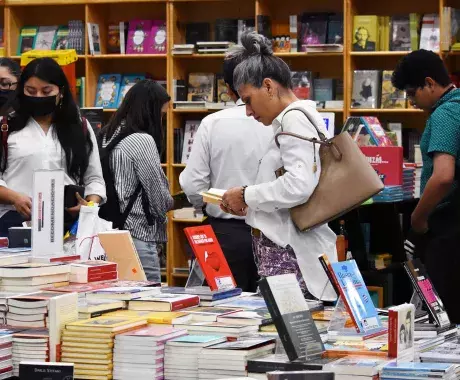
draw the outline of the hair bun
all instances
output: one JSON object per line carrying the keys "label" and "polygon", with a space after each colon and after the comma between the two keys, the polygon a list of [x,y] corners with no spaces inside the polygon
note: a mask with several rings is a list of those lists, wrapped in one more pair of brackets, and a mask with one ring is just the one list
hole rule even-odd
{"label": "hair bun", "polygon": [[253,31],[251,32],[246,32],[242,34],[241,39],[241,44],[244,48],[247,55],[257,55],[266,56],[273,55],[272,44],[270,40],[264,36]]}

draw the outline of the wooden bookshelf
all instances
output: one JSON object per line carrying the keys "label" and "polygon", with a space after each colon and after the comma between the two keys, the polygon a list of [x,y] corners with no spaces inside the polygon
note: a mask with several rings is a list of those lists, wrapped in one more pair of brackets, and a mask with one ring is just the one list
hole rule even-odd
{"label": "wooden bookshelf", "polygon": [[[305,12],[325,12],[344,13],[344,51],[325,53],[275,53],[289,64],[292,70],[306,70],[318,73],[321,78],[342,78],[344,82],[344,109],[326,109],[321,111],[336,113],[336,125],[340,125],[350,115],[376,115],[384,122],[390,121],[401,122],[406,126],[423,129],[426,115],[419,110],[407,109],[352,109],[351,104],[353,71],[364,69],[391,70],[406,52],[351,52],[353,33],[353,15],[392,15],[414,13],[438,13],[440,17],[441,36],[444,26],[442,8],[446,6],[458,6],[458,0],[433,0],[415,1],[387,0],[383,2],[364,0],[326,0],[319,2],[302,2],[298,0],[190,0],[51,0],[46,2],[37,0],[5,0],[2,4],[4,16],[0,23],[4,25],[5,49],[7,56],[18,59],[17,50],[20,28],[27,25],[47,25],[66,24],[70,20],[80,19],[89,22],[99,23],[102,55],[98,56],[89,55],[88,42],[85,34],[85,54],[81,55],[77,63],[77,76],[86,76],[86,106],[93,106],[99,74],[114,72],[123,73],[149,72],[157,79],[166,79],[168,91],[171,95],[173,79],[187,79],[190,72],[222,73],[223,54],[172,55],[171,51],[173,44],[185,43],[185,22],[211,22],[211,38],[213,38],[215,20],[219,18],[254,18],[258,15],[271,15],[273,29],[284,30],[289,27],[289,15]],[[108,24],[135,19],[164,19],[167,24],[168,44],[167,55],[134,55],[106,54]],[[172,103],[167,114],[166,149],[166,162],[162,165],[169,179],[171,194],[180,192],[179,176],[186,165],[174,162],[174,129],[184,127],[186,120],[199,120],[217,110],[199,109],[173,109]],[[167,282],[172,286],[184,284],[187,276],[181,273],[175,275],[172,268],[187,267],[187,255],[183,228],[197,224],[186,220],[173,220],[171,214],[168,225],[167,264]],[[460,70],[460,52],[440,53],[451,70]],[[116,111],[107,109],[104,113],[107,119]]]}

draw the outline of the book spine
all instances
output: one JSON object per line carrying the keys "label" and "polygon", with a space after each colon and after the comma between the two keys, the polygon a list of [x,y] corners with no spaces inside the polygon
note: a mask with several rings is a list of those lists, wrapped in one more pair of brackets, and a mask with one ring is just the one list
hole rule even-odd
{"label": "book spine", "polygon": [[388,353],[389,357],[393,358],[397,358],[398,344],[398,332],[397,334],[398,326],[398,312],[393,310],[389,310],[388,319]]}
{"label": "book spine", "polygon": [[275,325],[281,341],[289,359],[291,361],[298,359],[300,355],[296,351],[295,347],[292,341],[289,336],[289,332],[275,300],[272,292],[266,278],[259,281],[259,287],[260,291],[264,298],[268,309]]}
{"label": "book spine", "polygon": [[340,293],[338,285],[335,278],[332,274],[332,271],[329,263],[328,263],[326,255],[320,255],[318,258],[329,280],[337,295],[338,296],[340,296]]}
{"label": "book spine", "polygon": [[199,303],[199,297],[196,297],[192,298],[180,301],[174,302],[171,303],[171,311],[175,311],[184,309],[190,307],[197,306]]}
{"label": "book spine", "polygon": [[115,263],[110,264],[101,266],[93,267],[88,267],[87,269],[87,273],[88,277],[95,275],[101,274],[105,274],[109,272],[112,272],[117,271],[117,266],[118,265]]}

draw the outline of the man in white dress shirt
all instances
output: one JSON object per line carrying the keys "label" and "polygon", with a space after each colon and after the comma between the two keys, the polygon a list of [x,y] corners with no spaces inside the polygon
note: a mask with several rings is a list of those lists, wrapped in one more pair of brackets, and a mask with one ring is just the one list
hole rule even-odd
{"label": "man in white dress shirt", "polygon": [[[273,138],[273,131],[251,117],[246,116],[246,109],[233,86],[233,75],[234,69],[240,61],[236,59],[224,60],[224,79],[227,85],[228,92],[237,106],[211,114],[203,119],[195,137],[190,157],[187,166],[180,176],[179,180],[181,186],[191,203],[196,207],[204,207],[203,200],[199,193],[210,188],[227,189],[237,186],[255,184],[259,163],[266,151],[269,143]],[[237,286],[246,291],[256,291],[258,275],[252,252],[252,241],[250,227],[245,224],[244,218],[225,213],[217,205],[207,204],[206,207],[209,223],[213,228],[234,276]]]}

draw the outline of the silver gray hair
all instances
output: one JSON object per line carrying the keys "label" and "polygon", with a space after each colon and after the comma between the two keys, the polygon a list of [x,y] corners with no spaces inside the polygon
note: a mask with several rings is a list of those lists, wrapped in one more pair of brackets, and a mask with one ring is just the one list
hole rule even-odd
{"label": "silver gray hair", "polygon": [[233,75],[234,87],[237,91],[243,85],[248,84],[260,89],[265,78],[270,78],[277,81],[285,88],[292,88],[291,81],[291,74],[288,65],[281,59],[273,55],[272,44],[270,40],[264,36],[255,32],[245,32],[241,37],[241,45],[236,45],[232,47],[226,55],[226,59],[234,59],[240,62],[236,67]]}

